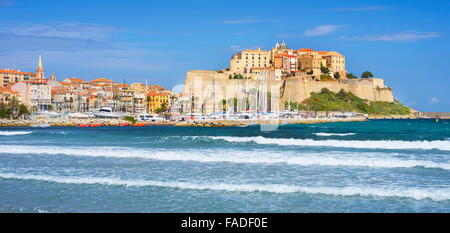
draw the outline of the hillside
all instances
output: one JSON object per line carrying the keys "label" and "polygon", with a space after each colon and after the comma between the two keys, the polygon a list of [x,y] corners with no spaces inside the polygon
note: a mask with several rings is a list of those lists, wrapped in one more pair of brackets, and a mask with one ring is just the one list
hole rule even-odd
{"label": "hillside", "polygon": [[320,93],[312,92],[310,97],[301,103],[291,102],[291,109],[307,110],[312,111],[331,111],[352,112],[365,113],[371,115],[406,115],[410,114],[410,109],[398,102],[369,101],[358,97],[350,92],[347,92],[342,89],[337,93],[333,92],[326,88],[323,88]]}

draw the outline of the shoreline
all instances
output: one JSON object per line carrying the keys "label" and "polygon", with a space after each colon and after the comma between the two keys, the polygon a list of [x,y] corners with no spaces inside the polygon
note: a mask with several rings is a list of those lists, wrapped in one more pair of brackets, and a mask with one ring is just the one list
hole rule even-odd
{"label": "shoreline", "polygon": [[162,126],[196,127],[228,127],[239,126],[243,127],[253,125],[275,125],[298,124],[318,124],[325,123],[348,122],[356,122],[383,119],[421,119],[417,117],[405,116],[383,116],[375,117],[338,118],[318,118],[296,119],[284,119],[262,120],[197,120],[178,122],[173,121],[151,122],[138,121],[134,124],[128,121],[117,119],[66,119],[56,118],[44,119],[22,120],[14,120],[0,119],[0,128],[11,127],[37,127],[41,126],[62,127],[99,127],[103,126],[128,127]]}

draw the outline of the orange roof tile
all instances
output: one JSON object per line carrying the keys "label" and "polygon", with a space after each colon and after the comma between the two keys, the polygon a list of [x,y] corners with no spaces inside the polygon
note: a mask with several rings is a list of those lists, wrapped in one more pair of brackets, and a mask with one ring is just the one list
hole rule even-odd
{"label": "orange roof tile", "polygon": [[115,84],[116,86],[121,87],[129,87],[129,85],[121,83],[119,84]]}
{"label": "orange roof tile", "polygon": [[295,51],[304,52],[314,52],[316,51],[308,48],[303,48]]}
{"label": "orange roof tile", "polygon": [[72,82],[83,82],[85,81],[80,79],[74,78],[68,78],[68,80],[70,80]]}
{"label": "orange roof tile", "polygon": [[12,70],[0,69],[0,73],[15,74],[25,75],[36,76],[34,75],[36,74],[27,72],[23,72],[16,70]]}
{"label": "orange roof tile", "polygon": [[100,82],[111,83],[115,83],[115,82],[104,78],[101,78],[93,80],[89,81],[91,82]]}
{"label": "orange roof tile", "polygon": [[262,50],[245,50],[242,52],[258,52],[263,53],[267,53],[270,51]]}
{"label": "orange roof tile", "polygon": [[168,94],[162,93],[153,92],[149,92],[148,94],[147,92],[147,96],[168,96]]}
{"label": "orange roof tile", "polygon": [[49,80],[45,79],[41,81],[40,80],[36,80],[22,81],[24,83],[28,83],[41,84],[45,84],[49,82],[47,81]]}

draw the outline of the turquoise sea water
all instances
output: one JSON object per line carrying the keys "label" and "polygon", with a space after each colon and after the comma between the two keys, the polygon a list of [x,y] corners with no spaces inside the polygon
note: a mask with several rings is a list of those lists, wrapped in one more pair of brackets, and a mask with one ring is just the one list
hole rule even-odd
{"label": "turquoise sea water", "polygon": [[223,128],[167,127],[42,128],[0,128],[0,212],[450,212],[450,120],[441,120],[438,124],[433,120],[378,120],[366,122],[360,122],[281,126],[275,131],[264,131],[258,126]]}

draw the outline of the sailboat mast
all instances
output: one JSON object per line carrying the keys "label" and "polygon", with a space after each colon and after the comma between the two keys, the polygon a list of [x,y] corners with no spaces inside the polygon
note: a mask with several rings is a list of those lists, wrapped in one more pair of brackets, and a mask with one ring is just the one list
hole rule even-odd
{"label": "sailboat mast", "polygon": [[145,103],[144,101],[145,105],[144,110],[145,110],[145,114],[149,113],[148,112],[148,110],[147,97],[148,99],[147,94],[147,88],[148,82],[146,78],[145,88],[144,89],[144,93]]}
{"label": "sailboat mast", "polygon": [[213,86],[213,90],[212,95],[213,95],[212,99],[213,105],[213,113],[217,112],[216,111],[216,100],[215,85],[215,75],[213,74],[211,74],[212,78]]}

